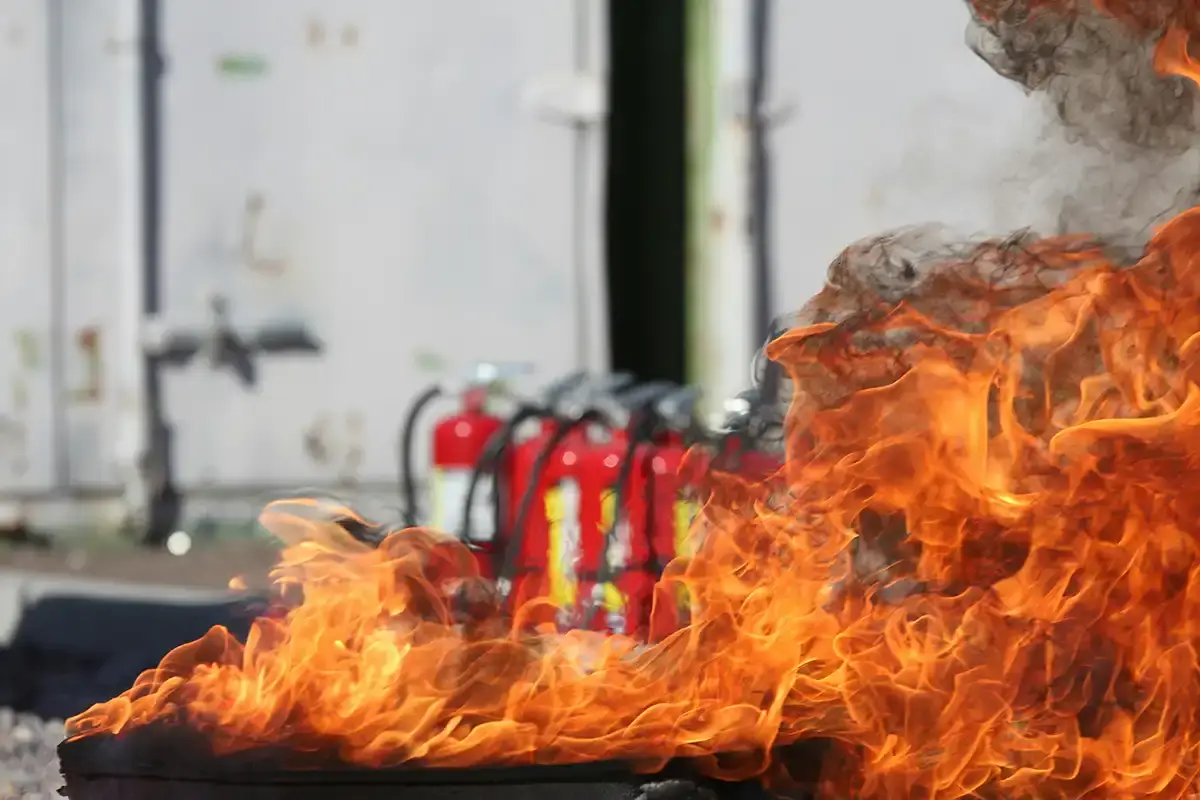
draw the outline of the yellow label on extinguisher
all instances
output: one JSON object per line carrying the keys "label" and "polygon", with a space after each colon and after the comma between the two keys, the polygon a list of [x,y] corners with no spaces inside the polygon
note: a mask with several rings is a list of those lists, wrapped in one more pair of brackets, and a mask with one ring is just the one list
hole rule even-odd
{"label": "yellow label on extinguisher", "polygon": [[577,482],[566,480],[552,487],[545,493],[545,511],[548,524],[548,554],[547,566],[549,589],[549,599],[560,608],[570,608],[576,603],[580,549],[579,502],[580,493]]}
{"label": "yellow label on extinguisher", "polygon": [[692,528],[700,510],[700,505],[695,501],[681,498],[674,503],[675,556],[690,556],[694,554],[695,543],[692,536]]}
{"label": "yellow label on extinguisher", "polygon": [[[697,543],[693,534],[693,527],[700,510],[700,505],[695,501],[683,498],[678,498],[674,505],[675,556],[680,557],[689,557],[695,554]],[[677,601],[682,608],[688,608],[691,604],[690,594],[685,585],[679,584],[676,590]]]}
{"label": "yellow label on extinguisher", "polygon": [[[628,526],[619,524],[612,539],[605,542],[600,557],[608,562],[610,575],[615,576],[626,566],[628,559]],[[611,490],[605,490],[601,497],[601,522],[599,526],[599,536],[606,537],[609,530],[613,530],[613,524],[616,514],[616,493]],[[601,587],[603,607],[613,615],[622,612],[625,606],[624,597],[616,584],[609,579]]]}

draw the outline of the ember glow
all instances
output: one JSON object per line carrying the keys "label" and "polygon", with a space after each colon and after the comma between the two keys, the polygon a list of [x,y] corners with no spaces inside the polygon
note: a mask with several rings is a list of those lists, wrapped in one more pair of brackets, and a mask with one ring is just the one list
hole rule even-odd
{"label": "ember glow", "polygon": [[[925,270],[901,303],[858,294],[854,314],[829,311],[840,290],[829,287],[809,308],[822,321],[794,329],[770,348],[801,388],[791,408],[786,493],[753,486],[718,493],[701,518],[707,536],[697,556],[671,564],[657,594],[667,603],[685,583],[694,602],[691,625],[642,650],[626,637],[538,630],[548,610],[532,604],[511,624],[494,612],[462,546],[425,530],[399,531],[378,552],[358,546],[321,517],[317,503],[283,502],[267,507],[262,522],[289,543],[275,578],[303,588],[303,599],[284,613],[259,621],[244,646],[220,629],[174,652],[126,693],[69,721],[74,736],[119,731],[157,720],[186,719],[226,752],[270,745],[335,750],[354,763],[458,766],[627,758],[651,768],[671,757],[744,752],[760,756],[708,768],[748,774],[765,769],[770,748],[812,737],[834,741],[823,788],[833,796],[882,797],[1194,797],[1200,756],[1200,210],[1184,214],[1159,231],[1138,264],[1121,268],[1089,242],[1072,238],[987,243]],[[866,552],[884,553],[884,582],[858,568]]]}

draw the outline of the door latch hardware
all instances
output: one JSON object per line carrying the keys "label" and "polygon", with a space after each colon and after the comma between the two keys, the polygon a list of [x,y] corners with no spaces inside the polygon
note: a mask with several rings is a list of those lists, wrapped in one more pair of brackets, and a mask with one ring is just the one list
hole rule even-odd
{"label": "door latch hardware", "polygon": [[295,353],[320,353],[322,345],[301,322],[280,322],[254,327],[237,327],[230,320],[228,298],[218,293],[209,300],[209,322],[204,328],[186,329],[169,329],[145,342],[146,352],[166,364],[183,368],[199,356],[212,370],[231,369],[246,388],[256,386],[258,375],[256,356],[260,354]]}

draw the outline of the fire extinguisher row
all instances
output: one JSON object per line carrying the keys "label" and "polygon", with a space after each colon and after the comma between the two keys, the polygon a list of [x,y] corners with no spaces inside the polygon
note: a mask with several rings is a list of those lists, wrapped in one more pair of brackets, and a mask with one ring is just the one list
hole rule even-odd
{"label": "fire extinguisher row", "polygon": [[728,403],[725,423],[714,431],[698,423],[696,388],[663,382],[637,383],[631,375],[574,373],[553,382],[533,398],[518,399],[503,388],[513,371],[482,364],[458,394],[460,407],[433,424],[430,478],[430,514],[419,514],[413,463],[414,435],[420,414],[446,391],[434,386],[417,397],[407,415],[401,441],[402,491],[408,525],[427,524],[458,536],[477,553],[483,573],[494,579],[512,609],[539,596],[549,598],[561,612],[561,625],[634,634],[644,632],[650,621],[654,585],[667,563],[694,547],[691,532],[702,502],[701,487],[680,472],[688,451],[699,444],[726,459],[725,469],[777,470],[782,460],[762,450],[752,422],[761,404],[752,390]]}

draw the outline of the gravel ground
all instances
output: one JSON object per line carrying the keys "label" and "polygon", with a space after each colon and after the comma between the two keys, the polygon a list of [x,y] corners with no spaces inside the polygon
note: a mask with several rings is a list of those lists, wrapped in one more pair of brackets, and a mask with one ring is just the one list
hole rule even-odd
{"label": "gravel ground", "polygon": [[62,720],[42,720],[33,716],[18,714],[8,709],[0,708],[0,800],[51,800],[59,797],[57,791],[62,784],[55,750],[65,734]]}
{"label": "gravel ground", "polygon": [[[213,590],[227,588],[232,577],[243,577],[250,588],[265,586],[267,573],[277,560],[279,550],[269,543],[254,541],[228,541],[204,545],[183,556],[174,556],[166,552],[135,547],[81,548],[37,548],[17,546],[0,546],[0,569],[35,575],[68,576],[132,584],[150,584]],[[56,749],[65,734],[62,720],[45,720],[0,707],[0,800],[59,800],[58,790],[62,785]]]}

